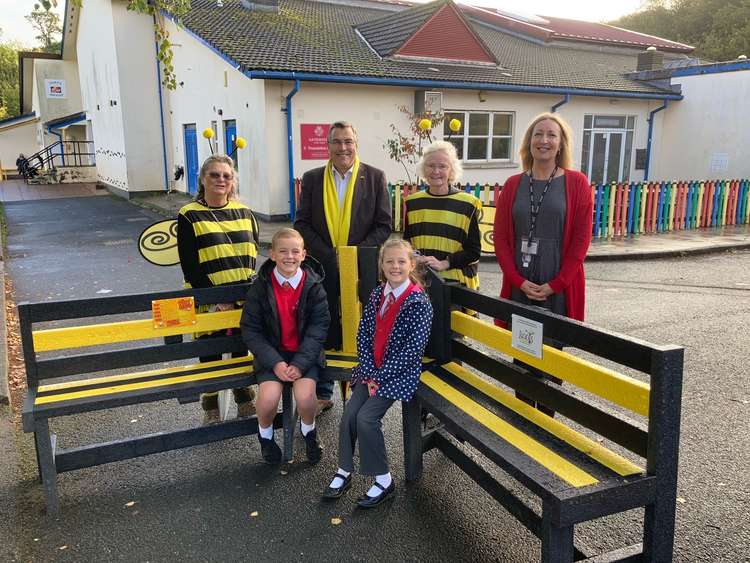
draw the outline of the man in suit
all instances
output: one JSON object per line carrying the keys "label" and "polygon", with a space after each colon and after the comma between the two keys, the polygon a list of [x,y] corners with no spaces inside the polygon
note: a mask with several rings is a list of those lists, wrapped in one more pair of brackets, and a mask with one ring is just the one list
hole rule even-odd
{"label": "man in suit", "polygon": [[[339,275],[336,248],[340,246],[380,246],[391,234],[391,209],[385,176],[382,171],[359,161],[357,152],[358,146],[357,131],[351,123],[337,120],[329,129],[328,140],[329,161],[325,166],[308,171],[303,175],[300,200],[294,227],[303,235],[307,252],[321,263],[325,272],[323,284],[327,294],[331,317],[326,348],[340,349],[342,344]],[[333,382],[319,382],[317,388],[319,413],[332,407]]]}

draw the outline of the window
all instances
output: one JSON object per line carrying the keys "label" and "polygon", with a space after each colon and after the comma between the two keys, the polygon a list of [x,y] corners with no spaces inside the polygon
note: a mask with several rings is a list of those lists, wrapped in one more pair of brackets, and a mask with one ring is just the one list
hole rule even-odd
{"label": "window", "polygon": [[585,115],[583,132],[581,168],[593,183],[600,184],[614,181],[626,183],[629,179],[635,116]]}
{"label": "window", "polygon": [[[510,161],[512,147],[513,113],[507,112],[464,112],[453,111],[445,113],[444,128],[444,139],[448,140],[456,146],[459,159],[465,162]],[[449,122],[454,119],[458,119],[461,123],[461,129],[457,132],[452,132],[449,127]]]}

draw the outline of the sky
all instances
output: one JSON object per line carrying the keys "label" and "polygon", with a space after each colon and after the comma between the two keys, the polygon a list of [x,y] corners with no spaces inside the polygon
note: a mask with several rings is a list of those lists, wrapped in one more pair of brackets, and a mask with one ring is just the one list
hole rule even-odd
{"label": "sky", "polygon": [[[532,14],[553,16],[592,21],[605,21],[615,19],[625,14],[633,12],[640,8],[643,0],[539,0],[472,0],[466,3],[480,6],[493,7],[521,14]],[[3,32],[0,37],[0,41],[18,40],[26,47],[36,46],[35,33],[23,16],[30,14],[37,0],[0,0],[0,28]],[[58,0],[58,7],[54,8],[62,17],[65,0]]]}

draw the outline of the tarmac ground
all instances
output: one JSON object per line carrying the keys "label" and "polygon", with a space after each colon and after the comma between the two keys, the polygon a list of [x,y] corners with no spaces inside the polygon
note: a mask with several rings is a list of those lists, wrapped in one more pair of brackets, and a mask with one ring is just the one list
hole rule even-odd
{"label": "tarmac ground", "polygon": [[[326,447],[322,463],[311,467],[304,459],[302,441],[297,441],[295,462],[282,470],[262,464],[256,438],[248,437],[61,474],[57,479],[62,511],[57,518],[46,517],[41,486],[37,483],[33,439],[12,422],[7,405],[0,408],[0,561],[320,561],[534,561],[539,559],[539,542],[438,451],[425,457],[425,475],[416,484],[404,484],[399,406],[393,406],[384,423],[398,493],[388,505],[368,512],[355,510],[353,500],[368,483],[359,477],[347,497],[331,505],[318,499],[336,467],[335,437],[342,404],[338,399],[334,408],[317,422]],[[678,249],[668,258],[587,263],[587,320],[596,325],[661,344],[674,343],[686,347],[675,561],[750,562],[750,480],[746,469],[750,464],[748,367],[750,360],[747,318],[750,311],[750,251],[735,248],[712,254],[685,257]],[[141,258],[134,243],[145,226],[162,218],[152,211],[111,196],[5,202],[9,238],[4,272],[14,280],[17,302],[69,299],[173,289],[182,283],[179,267],[154,267]],[[200,406],[167,401],[54,419],[51,425],[62,448],[194,425],[200,418]],[[576,527],[576,539],[586,550],[597,553],[640,541],[641,510],[636,510]],[[494,261],[480,264],[482,292],[496,296],[502,279]],[[491,469],[507,486],[525,495],[521,487],[495,469]]]}

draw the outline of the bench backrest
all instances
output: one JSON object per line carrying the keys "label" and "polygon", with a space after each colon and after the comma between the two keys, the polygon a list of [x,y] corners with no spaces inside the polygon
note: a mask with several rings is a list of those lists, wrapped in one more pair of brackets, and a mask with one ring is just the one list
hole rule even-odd
{"label": "bench backrest", "polygon": [[[429,290],[435,312],[432,335],[428,350],[430,356],[444,362],[456,359],[526,394],[543,393],[547,405],[582,426],[646,459],[647,472],[653,474],[659,471],[676,475],[679,434],[684,350],[680,347],[656,345],[551,313],[538,307],[527,306],[508,300],[488,297],[453,283],[446,283],[434,276]],[[542,323],[545,336],[595,356],[594,362],[545,344],[541,360],[511,347],[511,332],[463,312],[459,308],[466,308],[509,323],[512,313]],[[586,392],[573,394],[569,384],[560,388],[540,382],[520,366],[486,355],[456,339],[454,335],[468,338],[557,378]],[[640,372],[643,379],[620,373],[599,363],[613,362]],[[598,399],[593,400],[585,394],[595,395]],[[599,399],[609,404],[601,405]]]}
{"label": "bench backrest", "polygon": [[[56,302],[22,303],[18,306],[21,333],[28,385],[33,388],[42,380],[130,367],[246,350],[244,343],[238,334],[216,338],[183,342],[183,335],[206,331],[216,331],[238,327],[242,310],[199,313],[195,325],[157,328],[150,317],[137,320],[120,320],[122,315],[151,312],[152,301],[190,296],[194,297],[196,307],[243,300],[250,284],[239,284],[229,286],[203,289],[192,289]],[[101,349],[107,345],[146,341],[136,349]],[[74,326],[39,328],[38,323],[77,320]]]}

